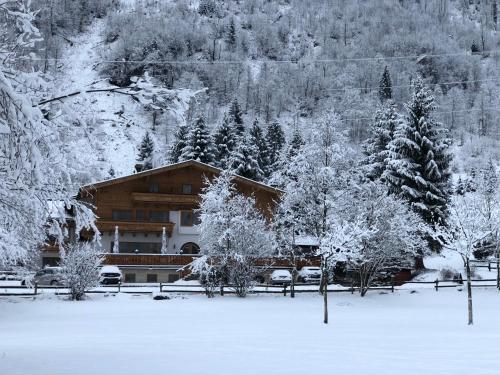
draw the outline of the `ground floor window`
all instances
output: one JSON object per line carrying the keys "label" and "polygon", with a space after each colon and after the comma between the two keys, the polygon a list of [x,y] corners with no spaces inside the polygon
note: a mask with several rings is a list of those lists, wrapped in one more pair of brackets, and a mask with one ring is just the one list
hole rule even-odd
{"label": "ground floor window", "polygon": [[46,267],[46,266],[50,267],[59,266],[60,258],[56,257],[44,257],[42,260],[42,267]]}
{"label": "ground floor window", "polygon": [[135,273],[126,273],[125,276],[125,282],[128,283],[135,283],[136,281],[136,277]]}
{"label": "ground floor window", "polygon": [[158,279],[157,274],[147,274],[147,282],[150,283],[156,283]]}
{"label": "ground floor window", "polygon": [[191,242],[189,242],[182,245],[181,250],[181,254],[186,254],[190,255],[193,254],[197,254],[201,251],[200,250],[199,246],[195,243]]}
{"label": "ground floor window", "polygon": [[179,275],[175,274],[169,274],[168,277],[168,282],[171,283],[176,281],[179,280]]}

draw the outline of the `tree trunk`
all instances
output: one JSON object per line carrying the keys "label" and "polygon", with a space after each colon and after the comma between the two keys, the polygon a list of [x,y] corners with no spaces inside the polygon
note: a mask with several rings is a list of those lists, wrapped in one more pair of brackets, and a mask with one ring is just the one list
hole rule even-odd
{"label": "tree trunk", "polygon": [[324,275],[323,297],[324,303],[324,324],[328,324],[328,289],[327,291],[328,283],[328,272],[325,272]]}
{"label": "tree trunk", "polygon": [[292,275],[290,289],[290,297],[293,298],[295,297],[295,284],[296,270],[295,265],[292,270]]}
{"label": "tree trunk", "polygon": [[472,296],[471,275],[471,273],[469,259],[467,258],[466,262],[467,282],[467,287],[468,307],[468,325],[472,325],[473,323],[473,315]]}
{"label": "tree trunk", "polygon": [[497,282],[496,280],[497,289],[499,289],[500,291],[500,256],[498,253],[497,255],[496,265],[497,271]]}

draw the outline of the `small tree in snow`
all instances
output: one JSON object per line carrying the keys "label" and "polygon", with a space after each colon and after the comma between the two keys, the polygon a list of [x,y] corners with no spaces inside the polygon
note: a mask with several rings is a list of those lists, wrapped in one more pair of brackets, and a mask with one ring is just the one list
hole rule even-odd
{"label": "small tree in snow", "polygon": [[256,207],[255,198],[241,195],[236,192],[231,181],[232,177],[228,172],[224,172],[205,188],[201,196],[200,215],[201,222],[200,227],[200,240],[204,245],[203,249],[206,260],[212,262],[216,272],[220,275],[221,284],[226,278],[233,286],[238,296],[244,297],[253,285],[257,269],[255,264],[256,260],[271,253],[275,247],[274,235],[269,229],[265,217]]}
{"label": "small tree in snow", "polygon": [[162,237],[161,254],[167,254],[168,252],[168,238],[166,233],[166,229],[164,226],[162,229]]}
{"label": "small tree in snow", "polygon": [[446,233],[446,239],[449,247],[454,250],[461,256],[466,270],[467,280],[468,314],[468,324],[473,325],[473,314],[472,293],[470,260],[472,256],[474,248],[484,240],[492,236],[494,228],[498,228],[498,221],[500,216],[492,217],[485,216],[485,207],[484,202],[476,193],[465,193],[467,194],[454,196],[451,201],[450,212],[449,227]]}
{"label": "small tree in snow", "polygon": [[115,226],[114,238],[112,252],[115,253],[119,253],[119,227],[117,226]]}
{"label": "small tree in snow", "polygon": [[146,132],[142,140],[138,150],[139,150],[136,167],[136,171],[139,172],[151,169],[153,168],[153,160],[154,144],[148,132]]}
{"label": "small tree in snow", "polygon": [[70,299],[79,301],[83,299],[86,291],[98,285],[99,281],[99,272],[103,258],[94,244],[85,242],[72,245],[67,249],[61,251],[61,260],[60,264],[61,268],[60,274],[62,283],[70,290]]}

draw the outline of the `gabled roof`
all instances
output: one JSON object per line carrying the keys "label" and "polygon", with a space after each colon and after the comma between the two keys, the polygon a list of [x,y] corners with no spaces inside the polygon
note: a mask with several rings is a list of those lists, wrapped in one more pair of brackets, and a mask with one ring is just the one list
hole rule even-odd
{"label": "gabled roof", "polygon": [[[175,163],[136,173],[120,177],[97,182],[82,186],[79,190],[91,190],[122,183],[136,179],[163,173],[164,172],[176,170],[188,167],[193,167],[216,174],[220,174],[223,170],[219,168],[191,159],[186,161]],[[265,190],[277,194],[284,193],[281,190],[259,182],[238,175],[234,175],[235,180],[255,187],[255,188]]]}

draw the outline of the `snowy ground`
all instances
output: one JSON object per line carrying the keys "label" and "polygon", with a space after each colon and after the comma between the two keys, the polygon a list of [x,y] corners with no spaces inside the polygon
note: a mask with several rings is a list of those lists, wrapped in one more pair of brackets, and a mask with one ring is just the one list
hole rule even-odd
{"label": "snowy ground", "polygon": [[322,324],[322,301],[319,295],[299,295],[295,300],[273,295],[253,295],[243,300],[232,296],[219,297],[210,300],[202,296],[177,297],[167,301],[153,301],[151,297],[126,295],[111,296],[95,295],[85,302],[62,301],[53,296],[40,297],[36,300],[18,298],[0,298],[0,375],[38,374],[42,375],[135,374],[141,373],[154,374],[178,373],[187,374],[299,374],[324,372],[331,374],[447,374],[498,374],[500,346],[500,293],[493,288],[488,290],[474,288],[475,326],[466,326],[466,291],[421,289],[416,293],[402,291],[392,294],[369,293],[366,298],[344,293],[331,295],[331,325]]}

